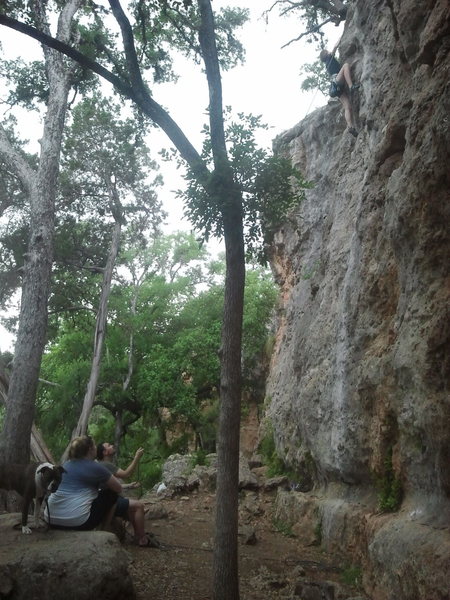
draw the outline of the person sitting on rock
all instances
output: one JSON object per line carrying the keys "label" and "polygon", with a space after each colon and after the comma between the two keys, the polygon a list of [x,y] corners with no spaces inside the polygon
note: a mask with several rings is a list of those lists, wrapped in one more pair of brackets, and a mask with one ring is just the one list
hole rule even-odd
{"label": "person sitting on rock", "polygon": [[133,510],[128,499],[119,496],[122,490],[119,480],[104,466],[94,460],[97,452],[94,440],[89,436],[81,436],[73,439],[69,449],[69,460],[63,464],[65,471],[57,491],[50,494],[44,514],[44,518],[52,528],[87,531],[92,530],[104,523],[110,514],[127,519],[132,523],[136,541],[139,546],[149,546],[153,544],[151,538],[144,530],[144,510]]}
{"label": "person sitting on rock", "polygon": [[[138,448],[132,461],[125,470],[120,468],[112,462],[115,453],[115,449],[114,445],[107,442],[104,442],[97,445],[97,462],[107,468],[110,473],[120,480],[127,479],[135,470],[144,452],[143,448]],[[127,498],[128,506],[128,517],[126,517],[136,529],[135,524],[139,530],[143,530],[144,526],[144,504],[138,500],[131,498]],[[153,534],[149,533],[145,533],[144,543],[140,544],[150,546],[159,547],[159,544]],[[122,484],[122,489],[132,489],[140,486],[136,481],[129,484]]]}
{"label": "person sitting on rock", "polygon": [[[120,479],[128,479],[133,473],[138,465],[141,458],[144,452],[143,448],[138,448],[132,461],[124,470],[116,466],[113,462],[113,458],[115,454],[115,449],[114,445],[107,442],[104,442],[97,445],[97,461],[104,465],[116,477]],[[134,482],[127,484],[122,484],[122,489],[129,489],[139,487],[138,482]]]}
{"label": "person sitting on rock", "polygon": [[348,63],[341,65],[334,55],[337,45],[330,54],[329,50],[323,49],[320,54],[320,59],[325,65],[326,70],[336,85],[336,93],[344,109],[344,114],[349,133],[356,137],[358,133],[354,125],[353,118],[353,114],[351,102],[351,94],[360,87],[359,84],[353,84],[350,71],[350,67]]}

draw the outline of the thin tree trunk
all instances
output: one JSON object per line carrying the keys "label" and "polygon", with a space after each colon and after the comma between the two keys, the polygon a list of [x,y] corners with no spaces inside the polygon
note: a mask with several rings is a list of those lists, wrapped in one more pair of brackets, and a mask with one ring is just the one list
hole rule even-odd
{"label": "thin tree trunk", "polygon": [[238,484],[239,462],[240,407],[241,397],[241,352],[243,299],[245,279],[244,252],[242,233],[236,225],[237,218],[230,217],[225,227],[226,261],[227,269],[225,287],[224,309],[222,331],[220,397],[220,409],[217,454],[218,455],[216,524],[213,565],[214,590],[214,600],[237,600],[239,596],[238,569]]}
{"label": "thin tree trunk", "polygon": [[[67,106],[71,69],[66,66],[64,59],[58,52],[44,46],[45,58],[49,83],[49,96],[41,141],[41,150],[38,170],[31,183],[19,168],[15,170],[30,193],[30,235],[24,269],[19,325],[9,390],[9,398],[0,443],[0,452],[4,460],[28,464],[30,456],[30,437],[34,415],[36,393],[41,361],[47,334],[47,305],[50,289],[53,249],[55,201],[61,142]],[[68,43],[70,37],[71,21],[82,0],[72,0],[65,5],[58,22],[58,39]],[[37,1],[35,6],[37,17],[43,27],[48,29],[44,5]]]}
{"label": "thin tree trunk", "polygon": [[[83,403],[82,411],[77,424],[72,434],[72,438],[86,434],[90,415],[93,407],[99,377],[102,354],[106,330],[107,314],[108,302],[111,289],[112,277],[116,259],[118,254],[120,243],[122,220],[116,219],[113,231],[112,241],[103,276],[102,287],[94,334],[94,339],[93,356],[91,366],[91,370]],[[67,456],[68,450],[68,446],[64,453],[62,460]]]}
{"label": "thin tree trunk", "polygon": [[114,443],[115,451],[114,462],[116,462],[120,455],[121,442],[123,435],[123,411],[120,407],[115,413],[114,418],[115,418],[114,437]]}
{"label": "thin tree trunk", "polygon": [[[122,390],[123,394],[126,394],[134,371],[134,359],[133,355],[134,349],[134,323],[132,322],[130,330],[129,341],[128,364],[127,374],[122,385]],[[114,438],[115,454],[115,459],[116,461],[120,458],[121,442],[124,434],[123,419],[123,409],[117,409],[115,417],[115,434]],[[133,322],[136,313],[137,299],[139,288],[136,284],[131,303],[130,311]]]}
{"label": "thin tree trunk", "polygon": [[216,47],[214,21],[210,0],[198,0],[201,17],[199,36],[208,81],[210,102],[209,107],[212,148],[215,168],[210,192],[219,198],[223,220],[226,251],[226,270],[224,308],[221,343],[220,410],[217,454],[218,462],[216,497],[216,523],[213,565],[213,600],[239,600],[238,553],[238,491],[241,383],[241,353],[243,306],[245,278],[245,257],[243,235],[242,196],[235,183],[227,155],[224,128],[221,79]]}

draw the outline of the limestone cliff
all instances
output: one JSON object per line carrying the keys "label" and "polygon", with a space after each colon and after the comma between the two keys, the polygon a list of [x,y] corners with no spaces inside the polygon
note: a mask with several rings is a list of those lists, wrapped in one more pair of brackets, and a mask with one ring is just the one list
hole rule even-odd
{"label": "limestone cliff", "polygon": [[[339,101],[332,101],[276,140],[276,151],[286,154],[314,185],[302,204],[277,234],[272,251],[272,266],[282,290],[277,339],[268,385],[267,410],[279,453],[314,485],[310,495],[299,494],[296,503],[311,502],[311,493],[317,498],[315,513],[324,543],[341,547],[365,566],[366,585],[375,598],[442,599],[450,597],[450,440],[449,352],[450,228],[450,9],[448,0],[426,0],[419,3],[408,0],[351,1],[340,52],[352,66],[352,75],[362,84],[353,101],[360,135],[355,139],[347,132]],[[387,515],[378,515],[381,500],[385,508],[401,508]],[[280,511],[293,500],[280,497]]]}

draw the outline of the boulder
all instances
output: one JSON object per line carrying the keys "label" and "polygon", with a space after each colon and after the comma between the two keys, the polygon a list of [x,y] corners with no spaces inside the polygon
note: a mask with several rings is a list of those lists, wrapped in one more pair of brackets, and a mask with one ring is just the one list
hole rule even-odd
{"label": "boulder", "polygon": [[165,485],[170,489],[174,491],[183,491],[186,487],[188,478],[193,468],[191,455],[185,455],[175,454],[170,456],[169,456],[163,466],[162,478]]}
{"label": "boulder", "polygon": [[132,600],[136,597],[132,581],[128,571],[130,556],[121,546],[115,535],[107,532],[81,532],[39,529],[28,535],[22,534],[20,530],[13,529],[13,525],[20,522],[20,514],[0,514],[0,598],[11,600],[54,600],[58,598],[69,600]]}
{"label": "boulder", "polygon": [[243,489],[254,490],[258,489],[259,485],[257,476],[250,470],[248,461],[245,457],[241,456],[239,464],[239,489]]}

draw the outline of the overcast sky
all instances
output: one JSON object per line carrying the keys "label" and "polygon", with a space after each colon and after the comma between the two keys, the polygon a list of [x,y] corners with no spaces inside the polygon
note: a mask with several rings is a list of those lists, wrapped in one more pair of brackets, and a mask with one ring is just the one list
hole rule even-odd
{"label": "overcast sky", "polygon": [[[299,74],[302,64],[313,62],[316,58],[313,46],[303,41],[293,43],[282,50],[282,46],[299,35],[303,29],[300,22],[292,18],[279,18],[275,10],[271,12],[267,21],[261,14],[273,4],[273,0],[213,0],[214,10],[223,6],[234,6],[250,9],[250,21],[241,29],[239,36],[246,50],[245,64],[223,74],[223,89],[224,105],[231,105],[235,113],[241,112],[261,115],[271,129],[259,136],[260,144],[270,147],[272,139],[281,132],[292,127],[314,109],[324,104],[327,99],[319,92],[304,93],[300,90],[301,78]],[[193,144],[200,150],[201,142],[200,131],[207,118],[205,113],[208,102],[206,80],[200,69],[180,60],[179,67],[183,72],[176,84],[167,83],[155,88],[154,93],[155,100],[164,106],[181,127]],[[190,229],[189,223],[183,218],[180,202],[175,198],[174,191],[184,185],[179,173],[172,165],[163,162],[161,169],[165,183],[160,195],[168,215],[166,230]],[[5,54],[12,58],[17,52],[24,57],[36,59],[36,53],[41,51],[38,43],[0,26],[0,38]],[[20,113],[20,129],[35,143],[41,134],[42,128],[39,115],[35,113]],[[164,134],[153,131],[148,141],[153,158],[157,158],[157,152],[163,147],[170,147]],[[0,350],[12,349],[13,339],[0,324]],[[335,42],[340,31],[331,25],[326,31],[332,46]],[[221,247],[216,244],[211,245],[213,251]]]}

